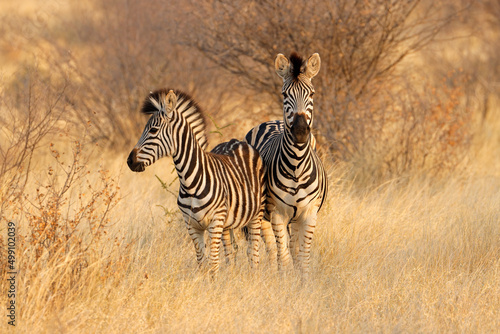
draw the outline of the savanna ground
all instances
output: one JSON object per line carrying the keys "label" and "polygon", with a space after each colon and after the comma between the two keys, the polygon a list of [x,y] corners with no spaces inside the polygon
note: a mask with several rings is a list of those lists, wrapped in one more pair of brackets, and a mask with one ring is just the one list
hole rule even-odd
{"label": "savanna ground", "polygon": [[[0,2],[0,220],[0,303],[2,307],[0,332],[46,333],[101,332],[107,333],[176,332],[496,332],[500,326],[500,116],[499,85],[500,5],[495,1],[369,1],[185,1],[181,6],[172,1],[66,1],[34,1]],[[260,270],[249,270],[244,239],[239,237],[237,264],[223,267],[215,282],[198,273],[194,251],[176,207],[177,184],[171,159],[163,159],[140,175],[130,172],[125,162],[147,119],[137,111],[148,91],[162,87],[180,88],[191,94],[208,114],[210,148],[233,137],[242,138],[249,129],[263,121],[281,118],[281,84],[272,64],[278,52],[288,54],[295,50],[306,56],[318,51],[323,64],[315,80],[315,126],[319,149],[329,173],[330,191],[319,218],[312,249],[312,276],[304,281],[297,272],[273,272],[263,249]],[[17,270],[15,292],[16,328],[8,324],[9,266]],[[16,223],[15,263],[8,262],[8,222]]]}

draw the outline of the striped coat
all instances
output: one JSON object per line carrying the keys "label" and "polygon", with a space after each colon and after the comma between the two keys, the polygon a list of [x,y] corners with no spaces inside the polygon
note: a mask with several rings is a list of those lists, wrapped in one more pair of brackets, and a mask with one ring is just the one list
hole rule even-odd
{"label": "striped coat", "polygon": [[214,274],[219,268],[219,252],[221,240],[228,239],[228,230],[248,226],[250,233],[249,255],[252,267],[259,264],[259,236],[264,207],[265,171],[262,161],[257,151],[246,143],[235,140],[218,145],[213,152],[206,152],[205,124],[201,110],[191,98],[182,92],[176,91],[159,90],[148,95],[141,111],[151,115],[141,137],[127,159],[130,170],[140,172],[163,156],[172,156],[180,183],[178,206],[183,215],[187,229],[195,247],[197,260],[200,265],[206,262],[204,234],[208,230],[209,238],[209,271]]}
{"label": "striped coat", "polygon": [[276,238],[279,267],[288,266],[292,257],[294,262],[306,275],[310,269],[310,251],[318,213],[326,197],[327,191],[327,176],[322,163],[315,150],[315,139],[311,131],[313,120],[313,100],[314,88],[310,80],[318,73],[320,66],[319,54],[314,54],[306,61],[294,54],[289,59],[279,53],[274,69],[283,80],[284,120],[272,121],[260,124],[247,133],[245,140],[259,151],[267,170],[267,188],[266,219],[270,220]]}

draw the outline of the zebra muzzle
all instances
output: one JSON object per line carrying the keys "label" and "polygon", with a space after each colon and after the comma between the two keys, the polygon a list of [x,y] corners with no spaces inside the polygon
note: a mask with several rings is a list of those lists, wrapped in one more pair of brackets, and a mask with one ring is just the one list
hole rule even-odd
{"label": "zebra muzzle", "polygon": [[137,155],[138,149],[136,148],[134,148],[129,155],[127,161],[127,163],[130,169],[135,172],[142,172],[145,170],[145,166],[144,162],[139,162],[137,159]]}
{"label": "zebra muzzle", "polygon": [[296,143],[302,143],[300,144],[307,142],[310,132],[310,127],[307,123],[307,122],[305,114],[297,114],[294,118],[291,128],[291,132],[294,138]]}

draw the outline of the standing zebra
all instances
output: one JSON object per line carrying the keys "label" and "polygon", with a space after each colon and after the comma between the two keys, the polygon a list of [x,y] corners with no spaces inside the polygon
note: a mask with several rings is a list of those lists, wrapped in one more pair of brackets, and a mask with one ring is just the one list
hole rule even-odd
{"label": "standing zebra", "polygon": [[325,199],[327,191],[327,175],[315,149],[316,140],[310,130],[313,122],[313,98],[314,90],[311,80],[320,70],[320,57],[316,52],[306,62],[294,52],[288,60],[282,53],[277,56],[275,63],[276,72],[283,80],[282,92],[284,99],[284,121],[271,121],[260,124],[247,133],[245,140],[259,151],[267,170],[267,200],[265,218],[271,221],[277,245],[278,264],[281,268],[290,264],[290,252],[288,248],[288,230],[290,234],[289,246],[295,264],[299,266],[306,275],[309,271],[310,259],[310,249],[318,213]]}
{"label": "standing zebra", "polygon": [[127,162],[130,170],[141,173],[145,168],[164,156],[172,156],[180,183],[178,206],[182,213],[190,236],[194,244],[197,256],[197,260],[200,265],[205,262],[205,252],[204,231],[208,229],[209,239],[209,271],[213,274],[219,269],[219,251],[221,239],[229,241],[229,230],[245,226],[250,230],[250,243],[248,251],[251,266],[256,267],[259,262],[259,238],[265,199],[265,185],[264,181],[265,169],[257,151],[246,143],[235,140],[218,145],[212,152],[205,152],[206,141],[204,120],[201,109],[190,97],[182,92],[163,89],[149,94],[144,103],[141,112],[151,115],[138,142],[129,155]]}

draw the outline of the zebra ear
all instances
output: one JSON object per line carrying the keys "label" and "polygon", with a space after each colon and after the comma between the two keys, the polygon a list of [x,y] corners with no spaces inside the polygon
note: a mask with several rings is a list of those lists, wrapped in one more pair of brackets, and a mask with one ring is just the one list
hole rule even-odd
{"label": "zebra ear", "polygon": [[312,56],[311,55],[307,61],[306,70],[305,75],[310,79],[311,79],[319,73],[321,63],[319,54],[315,52]]}
{"label": "zebra ear", "polygon": [[290,75],[290,62],[287,57],[285,57],[282,53],[278,54],[276,59],[275,62],[275,69],[277,74],[284,80]]}
{"label": "zebra ear", "polygon": [[170,90],[166,97],[166,112],[167,116],[169,119],[172,118],[173,114],[173,112],[177,103],[177,97],[173,90]]}

